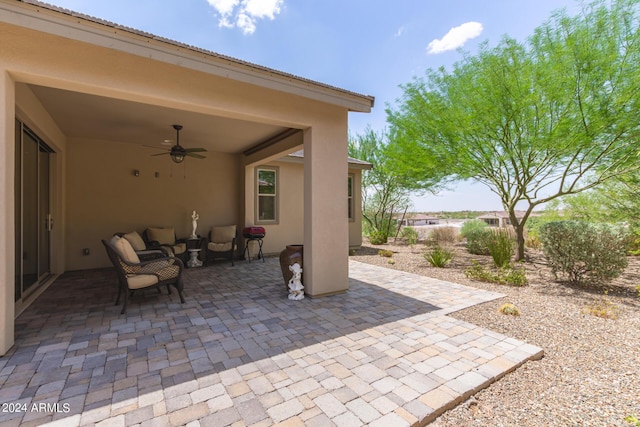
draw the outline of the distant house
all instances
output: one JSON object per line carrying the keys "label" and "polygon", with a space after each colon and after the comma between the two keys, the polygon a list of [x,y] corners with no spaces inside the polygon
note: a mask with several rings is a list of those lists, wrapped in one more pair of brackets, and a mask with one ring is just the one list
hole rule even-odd
{"label": "distant house", "polygon": [[419,213],[409,213],[403,217],[402,215],[397,216],[398,221],[399,221],[405,226],[433,225],[439,224],[439,218]]}
{"label": "distant house", "polygon": [[[511,221],[507,212],[500,212],[496,211],[486,213],[476,218],[485,222],[490,226],[499,227],[505,227],[511,225]],[[525,211],[515,211],[516,218],[520,219],[524,217]]]}

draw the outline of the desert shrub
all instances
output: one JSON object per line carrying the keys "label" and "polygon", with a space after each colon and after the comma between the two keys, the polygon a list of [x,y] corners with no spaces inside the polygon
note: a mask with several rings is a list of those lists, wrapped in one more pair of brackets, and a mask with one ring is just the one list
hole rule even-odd
{"label": "desert shrub", "polygon": [[483,230],[488,228],[488,224],[482,220],[474,219],[469,221],[464,222],[460,230],[460,234],[463,238],[467,238],[468,234],[474,232],[478,230]]}
{"label": "desert shrub", "polygon": [[524,269],[511,267],[492,269],[486,268],[484,267],[474,260],[471,267],[465,270],[465,276],[477,280],[490,283],[494,283],[504,285],[516,286],[518,287],[527,285],[528,283]]}
{"label": "desert shrub", "polygon": [[627,244],[627,246],[628,254],[636,256],[640,255],[640,235],[636,232],[629,234],[629,238]]}
{"label": "desert shrub", "polygon": [[619,308],[608,297],[608,291],[604,295],[594,299],[593,303],[586,306],[582,311],[585,314],[589,314],[598,317],[606,319],[610,319],[614,320],[618,318]]}
{"label": "desert shrub", "polygon": [[515,244],[514,239],[508,229],[500,228],[502,229],[493,230],[486,238],[485,244],[489,253],[492,257],[496,266],[496,267],[503,268],[508,266],[515,251]]}
{"label": "desert shrub", "polygon": [[626,417],[625,417],[624,421],[625,421],[628,423],[637,427],[640,427],[640,419],[639,419],[634,415],[630,415]]}
{"label": "desert shrub", "polygon": [[379,245],[387,243],[388,237],[386,233],[378,231],[374,231],[370,233],[369,238],[370,243],[374,245]]}
{"label": "desert shrub", "polygon": [[498,311],[503,314],[507,315],[520,316],[520,311],[517,306],[511,303],[504,303],[499,307]]}
{"label": "desert shrub", "polygon": [[473,230],[467,231],[466,236],[466,248],[469,253],[476,255],[489,255],[490,253],[487,244],[488,241],[491,236],[492,232],[490,228],[486,227],[484,228],[480,228]]}
{"label": "desert shrub", "polygon": [[532,249],[540,249],[542,246],[539,236],[540,235],[532,234],[527,234],[525,237],[525,247]]}
{"label": "desert shrub", "polygon": [[402,228],[400,236],[405,239],[406,243],[409,245],[415,245],[417,242],[419,237],[418,232],[412,227],[408,226]]}
{"label": "desert shrub", "polygon": [[439,246],[435,246],[435,247],[425,254],[425,258],[433,267],[442,268],[446,267],[449,264],[453,257],[453,252],[451,249]]}
{"label": "desert shrub", "polygon": [[619,276],[627,266],[626,258],[628,234],[625,228],[606,224],[597,224],[578,221],[558,221],[547,223],[540,228],[540,235],[544,254],[550,267],[556,278],[558,278],[558,273],[565,275],[569,282],[576,284],[584,283],[605,283]]}
{"label": "desert shrub", "polygon": [[378,255],[384,257],[392,257],[393,255],[393,251],[389,250],[386,250],[382,249],[378,251]]}
{"label": "desert shrub", "polygon": [[429,243],[435,246],[444,246],[453,244],[457,242],[459,238],[459,230],[455,227],[435,227],[430,231],[428,241],[429,239]]}

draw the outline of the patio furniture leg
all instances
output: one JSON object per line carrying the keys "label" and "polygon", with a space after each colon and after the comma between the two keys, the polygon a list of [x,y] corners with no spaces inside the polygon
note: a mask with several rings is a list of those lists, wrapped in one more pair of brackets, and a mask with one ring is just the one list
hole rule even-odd
{"label": "patio furniture leg", "polygon": [[116,301],[114,305],[118,305],[119,303],[122,291],[122,287],[120,286],[118,286],[118,293]]}
{"label": "patio furniture leg", "polygon": [[128,302],[129,294],[129,292],[125,292],[124,295],[124,303],[120,314],[125,314]]}
{"label": "patio furniture leg", "polygon": [[181,288],[176,285],[177,286],[175,286],[178,292],[181,302],[181,303],[185,303],[184,297]]}
{"label": "patio furniture leg", "polygon": [[169,295],[173,294],[172,293],[172,292],[170,288],[170,284],[165,285],[167,286],[167,290]]}

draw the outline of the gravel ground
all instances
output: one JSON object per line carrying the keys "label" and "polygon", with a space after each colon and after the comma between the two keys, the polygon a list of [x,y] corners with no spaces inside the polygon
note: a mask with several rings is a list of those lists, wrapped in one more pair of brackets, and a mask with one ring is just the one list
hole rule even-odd
{"label": "gravel ground", "polygon": [[[632,426],[624,418],[635,414],[640,420],[640,297],[635,289],[640,283],[640,257],[629,257],[629,266],[623,275],[605,288],[575,287],[556,281],[545,264],[544,257],[537,251],[529,251],[526,266],[529,286],[518,288],[484,283],[465,278],[464,271],[474,259],[487,266],[492,264],[491,258],[468,254],[461,243],[454,245],[455,254],[449,268],[432,268],[423,257],[429,248],[421,243],[410,247],[402,243],[374,246],[366,243],[351,259],[423,275],[504,294],[504,298],[454,313],[454,317],[542,347],[546,353],[543,359],[526,364],[438,418],[433,426]],[[498,307],[505,302],[514,303],[521,311],[519,318],[498,313]],[[617,319],[600,318],[589,313],[589,307],[602,307],[609,313],[617,312]],[[377,254],[379,249],[392,250],[395,264],[390,264],[388,259]]]}

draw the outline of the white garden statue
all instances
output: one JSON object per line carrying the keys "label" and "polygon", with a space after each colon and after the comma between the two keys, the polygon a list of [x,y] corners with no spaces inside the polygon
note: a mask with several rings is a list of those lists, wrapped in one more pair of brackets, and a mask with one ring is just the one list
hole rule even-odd
{"label": "white garden statue", "polygon": [[192,225],[193,229],[192,230],[192,234],[190,237],[190,239],[197,239],[198,237],[196,233],[197,223],[199,216],[196,212],[195,209],[192,214]]}
{"label": "white garden statue", "polygon": [[302,275],[302,267],[297,263],[293,263],[295,264],[289,266],[289,269],[293,274],[292,278],[289,280],[288,284],[289,292],[288,299],[293,300],[300,300],[304,298],[304,288],[301,281]]}

